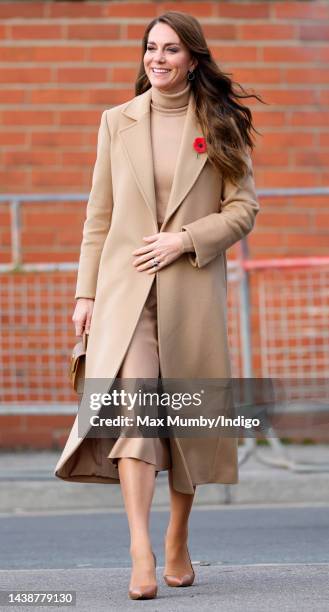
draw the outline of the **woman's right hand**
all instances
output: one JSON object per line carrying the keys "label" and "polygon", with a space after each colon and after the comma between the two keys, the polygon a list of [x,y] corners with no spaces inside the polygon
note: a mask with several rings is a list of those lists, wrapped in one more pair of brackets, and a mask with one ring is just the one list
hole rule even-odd
{"label": "woman's right hand", "polygon": [[93,311],[94,303],[94,299],[88,298],[78,298],[74,312],[72,317],[75,327],[76,336],[81,336],[85,330],[88,335],[90,328],[91,320]]}

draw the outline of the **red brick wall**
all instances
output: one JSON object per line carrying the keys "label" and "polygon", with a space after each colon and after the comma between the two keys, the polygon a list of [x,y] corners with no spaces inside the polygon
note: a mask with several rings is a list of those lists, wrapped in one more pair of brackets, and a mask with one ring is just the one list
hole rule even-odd
{"label": "red brick wall", "polygon": [[[329,186],[328,78],[328,29],[329,6],[327,2],[110,2],[4,2],[0,4],[1,70],[0,116],[3,127],[1,135],[1,191],[22,193],[89,191],[101,110],[133,97],[133,84],[140,56],[140,40],[145,26],[150,19],[168,9],[187,11],[199,18],[214,55],[221,67],[246,88],[260,94],[269,105],[263,105],[252,99],[246,102],[252,109],[256,128],[262,135],[256,135],[257,146],[253,155],[257,187]],[[328,244],[329,210],[328,197],[308,197],[265,200],[250,242],[253,256],[324,254]],[[79,244],[83,211],[62,237],[57,237],[57,221],[67,223],[65,210],[59,206],[53,232],[48,214],[35,225],[34,213],[26,213],[24,245],[27,260],[46,259],[48,248],[42,248],[42,240],[50,247],[48,258],[61,260],[76,257]],[[3,230],[7,253],[9,257],[8,231]],[[1,220],[5,219],[4,207],[0,206]],[[72,218],[72,205],[67,216]]]}
{"label": "red brick wall", "polygon": [[37,415],[25,414],[27,415],[18,414],[16,415],[2,415],[0,418],[0,448],[3,450],[9,450],[14,449],[19,450],[32,449],[39,450],[63,448],[67,438],[69,431],[73,424],[74,417],[67,415]]}
{"label": "red brick wall", "polygon": [[[253,112],[255,126],[258,131],[253,159],[257,188],[329,186],[328,67],[329,3],[316,1],[292,2],[223,2],[81,2],[77,0],[70,2],[0,2],[0,117],[2,128],[0,135],[0,187],[4,193],[89,192],[95,158],[97,131],[102,111],[134,96],[134,81],[140,58],[140,42],[145,26],[155,16],[169,9],[189,12],[200,20],[211,49],[221,68],[249,91],[259,94],[268,104],[263,105],[252,99],[246,101]],[[327,254],[329,239],[329,197],[314,197],[261,199],[262,210],[249,241],[252,257]],[[24,261],[77,261],[85,204],[64,203],[58,204],[30,205],[22,211],[22,240]],[[34,417],[16,415],[2,419],[3,431],[1,446],[17,444],[47,447],[63,443],[71,417]],[[0,204],[1,261],[10,261],[9,215],[6,205]]]}

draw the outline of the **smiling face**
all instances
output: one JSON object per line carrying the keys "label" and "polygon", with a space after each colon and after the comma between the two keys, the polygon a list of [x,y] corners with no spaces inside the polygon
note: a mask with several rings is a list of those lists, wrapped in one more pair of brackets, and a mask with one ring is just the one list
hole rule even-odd
{"label": "smiling face", "polygon": [[187,72],[195,68],[197,61],[193,59],[187,47],[183,44],[175,31],[165,23],[159,22],[153,26],[149,33],[148,38],[146,51],[144,55],[144,68],[151,85],[167,93],[176,93],[184,89],[187,84]]}

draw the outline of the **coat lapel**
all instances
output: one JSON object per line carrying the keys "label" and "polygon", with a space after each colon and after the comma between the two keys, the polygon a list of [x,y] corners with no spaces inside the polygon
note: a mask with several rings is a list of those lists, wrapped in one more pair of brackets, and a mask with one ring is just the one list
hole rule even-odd
{"label": "coat lapel", "polygon": [[[150,120],[151,88],[144,93],[136,97],[122,110],[123,114],[134,120],[131,124],[120,129],[119,133],[134,177],[140,191],[148,207],[158,232],[156,202],[153,169],[153,161],[151,137]],[[198,125],[195,118],[195,106],[194,97],[192,93],[190,97],[174,174],[171,191],[164,221],[161,227],[161,231],[170,218],[178,208],[198,177],[208,157],[207,153],[197,154],[193,147],[194,138],[202,136],[201,129]]]}
{"label": "coat lapel", "polygon": [[153,161],[151,141],[150,120],[150,112],[151,90],[149,89],[143,94],[134,98],[128,106],[123,110],[123,114],[134,120],[134,122],[120,130],[119,133],[134,177],[140,191],[149,209],[157,228],[157,217],[153,169]]}
{"label": "coat lapel", "polygon": [[207,153],[197,154],[193,146],[195,138],[203,136],[201,130],[196,121],[194,96],[191,91],[185,122],[183,129],[180,147],[178,153],[171,191],[162,228],[168,221],[180,205],[185,197],[192,187],[197,179],[208,158]]}

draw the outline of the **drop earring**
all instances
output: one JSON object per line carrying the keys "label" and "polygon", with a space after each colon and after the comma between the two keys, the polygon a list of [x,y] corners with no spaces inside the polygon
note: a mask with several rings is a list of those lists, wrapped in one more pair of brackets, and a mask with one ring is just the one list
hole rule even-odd
{"label": "drop earring", "polygon": [[187,75],[187,79],[188,81],[192,81],[196,78],[195,77],[194,71],[188,70]]}

